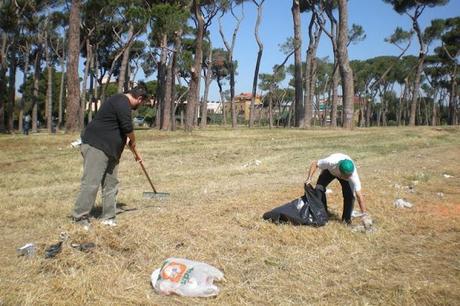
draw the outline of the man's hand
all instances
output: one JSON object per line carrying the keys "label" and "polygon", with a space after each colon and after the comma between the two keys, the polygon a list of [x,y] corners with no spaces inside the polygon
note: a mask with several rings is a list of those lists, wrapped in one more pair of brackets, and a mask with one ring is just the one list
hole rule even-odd
{"label": "man's hand", "polygon": [[364,212],[361,218],[361,221],[366,230],[372,228],[373,222],[373,221],[370,215],[366,212]]}
{"label": "man's hand", "polygon": [[307,178],[304,183],[306,184],[304,185],[310,185],[311,187],[311,178]]}

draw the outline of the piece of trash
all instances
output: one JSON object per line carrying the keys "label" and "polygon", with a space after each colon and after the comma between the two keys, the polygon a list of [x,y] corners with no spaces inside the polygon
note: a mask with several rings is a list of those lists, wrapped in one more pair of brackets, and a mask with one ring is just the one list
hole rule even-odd
{"label": "piece of trash", "polygon": [[324,193],[328,194],[332,194],[333,193],[332,189],[326,188],[326,192]]}
{"label": "piece of trash", "polygon": [[397,208],[409,208],[414,207],[412,206],[414,205],[409,202],[405,200],[400,198],[400,199],[395,200],[394,202],[394,206]]}
{"label": "piece of trash", "polygon": [[175,294],[182,296],[197,297],[208,297],[217,295],[219,292],[219,288],[213,284],[214,280],[222,280],[224,276],[222,272],[216,268],[203,262],[198,262],[181,258],[168,258],[163,263],[161,268],[155,270],[151,276],[151,282],[153,287],[158,293],[166,295]]}
{"label": "piece of trash", "polygon": [[71,143],[71,145],[74,149],[75,148],[79,147],[82,143],[81,139],[80,138],[76,140]]}
{"label": "piece of trash", "polygon": [[57,243],[52,245],[45,250],[45,258],[52,258],[54,257],[61,251],[62,247],[63,241],[61,241]]}
{"label": "piece of trash", "polygon": [[371,217],[367,214],[364,214],[361,220],[361,222],[364,227],[367,231],[371,230],[373,226],[373,221]]}
{"label": "piece of trash", "polygon": [[17,252],[19,256],[34,256],[36,251],[36,248],[34,244],[32,243],[28,243],[23,246],[19,248],[17,248]]}
{"label": "piece of trash", "polygon": [[444,193],[442,192],[437,192],[437,196],[442,197],[444,197]]}
{"label": "piece of trash", "polygon": [[453,176],[448,174],[444,174],[442,175],[446,178],[452,178]]}
{"label": "piece of trash", "polygon": [[241,167],[245,168],[251,166],[259,166],[262,162],[259,160],[253,160],[255,161],[250,161],[246,163]]}
{"label": "piece of trash", "polygon": [[72,243],[71,246],[72,247],[79,250],[83,252],[88,252],[95,248],[96,246],[95,244],[91,242],[86,242],[88,243]]}

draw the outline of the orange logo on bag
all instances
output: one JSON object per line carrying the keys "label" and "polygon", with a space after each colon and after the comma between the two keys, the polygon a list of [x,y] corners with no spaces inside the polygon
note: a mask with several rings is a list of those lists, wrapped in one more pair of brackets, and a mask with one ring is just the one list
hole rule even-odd
{"label": "orange logo on bag", "polygon": [[183,264],[174,262],[169,262],[171,263],[166,264],[161,271],[161,277],[166,280],[166,279],[176,283],[180,281],[187,269],[187,266]]}

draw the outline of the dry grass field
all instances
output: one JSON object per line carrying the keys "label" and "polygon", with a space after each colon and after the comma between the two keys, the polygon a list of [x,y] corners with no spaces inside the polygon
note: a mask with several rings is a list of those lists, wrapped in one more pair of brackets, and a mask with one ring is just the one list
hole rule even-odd
{"label": "dry grass field", "polygon": [[[374,128],[349,131],[336,130],[252,129],[241,128],[236,130],[211,127],[206,130],[196,130],[190,135],[180,131],[170,133],[153,130],[137,130],[139,150],[158,190],[172,193],[168,201],[144,200],[142,193],[150,190],[148,182],[128,150],[121,160],[118,227],[106,228],[94,218],[90,232],[71,223],[69,216],[79,189],[83,161],[79,152],[69,144],[79,136],[66,134],[0,135],[0,305],[350,305],[460,305],[460,128]],[[354,232],[334,218],[325,227],[317,228],[272,224],[261,220],[262,213],[301,196],[307,167],[310,161],[334,152],[348,153],[357,163],[367,204],[374,221],[375,232]],[[217,283],[222,292],[215,298],[193,298],[156,295],[150,283],[150,275],[166,258],[175,256],[206,262],[224,271],[225,280]],[[62,231],[70,235],[61,252],[53,259],[44,259],[44,249],[57,242]],[[339,183],[332,183],[329,201],[331,209],[338,217],[343,212]],[[31,258],[17,256],[15,249],[29,242],[37,244],[37,254]],[[70,243],[93,242],[97,246],[88,254],[72,248]],[[396,198],[404,198],[415,205],[411,208],[399,209],[392,204]],[[94,213],[100,212],[100,197]]]}

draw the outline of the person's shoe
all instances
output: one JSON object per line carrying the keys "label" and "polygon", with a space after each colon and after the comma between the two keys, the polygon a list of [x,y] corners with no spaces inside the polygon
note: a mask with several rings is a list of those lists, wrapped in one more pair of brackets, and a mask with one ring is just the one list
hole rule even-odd
{"label": "person's shoe", "polygon": [[79,225],[83,227],[83,229],[87,231],[88,230],[90,229],[91,225],[90,221],[89,221],[88,217],[82,217],[78,218],[75,218],[73,219],[74,223]]}
{"label": "person's shoe", "polygon": [[117,223],[115,219],[113,218],[109,218],[111,219],[106,219],[102,221],[101,220],[101,224],[112,227],[117,226]]}

